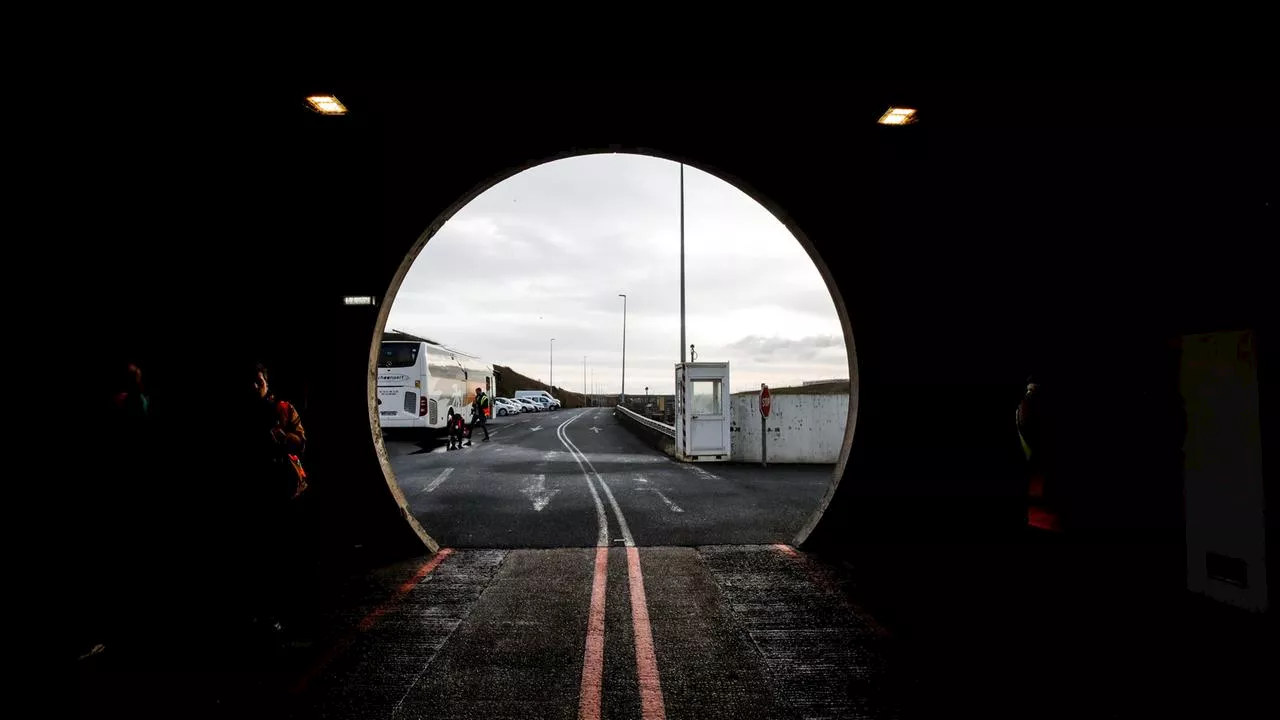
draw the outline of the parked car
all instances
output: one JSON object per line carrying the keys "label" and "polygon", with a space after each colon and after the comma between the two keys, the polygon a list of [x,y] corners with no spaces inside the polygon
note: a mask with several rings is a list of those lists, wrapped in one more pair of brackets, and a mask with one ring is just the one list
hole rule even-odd
{"label": "parked car", "polygon": [[542,408],[539,404],[528,398],[520,398],[518,397],[513,399],[522,405],[525,412],[537,412],[542,410]]}
{"label": "parked car", "polygon": [[524,412],[523,405],[510,398],[499,397],[493,399],[493,404],[495,411],[498,416],[504,416]]}

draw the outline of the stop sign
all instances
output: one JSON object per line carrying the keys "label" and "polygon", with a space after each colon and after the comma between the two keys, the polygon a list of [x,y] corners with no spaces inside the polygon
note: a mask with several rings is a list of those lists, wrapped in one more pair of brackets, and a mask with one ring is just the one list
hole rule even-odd
{"label": "stop sign", "polygon": [[760,412],[763,417],[768,417],[771,407],[771,397],[767,385],[762,383],[759,400]]}

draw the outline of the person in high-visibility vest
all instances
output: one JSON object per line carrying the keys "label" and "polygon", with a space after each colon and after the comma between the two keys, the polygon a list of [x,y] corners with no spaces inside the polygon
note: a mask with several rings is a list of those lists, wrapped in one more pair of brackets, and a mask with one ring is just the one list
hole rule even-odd
{"label": "person in high-visibility vest", "polygon": [[[488,396],[484,392],[482,388],[477,387],[475,399],[472,404],[472,418],[471,431],[473,435],[476,426],[484,430],[484,441],[489,441],[489,434],[487,430],[487,417],[490,406],[490,401]],[[469,438],[465,444],[470,447],[471,443]]]}

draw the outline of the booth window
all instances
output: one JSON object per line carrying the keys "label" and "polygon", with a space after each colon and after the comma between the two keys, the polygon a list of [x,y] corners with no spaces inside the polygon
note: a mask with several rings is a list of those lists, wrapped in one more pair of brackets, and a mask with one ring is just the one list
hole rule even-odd
{"label": "booth window", "polygon": [[692,380],[692,413],[698,415],[722,415],[721,392],[721,380],[717,379]]}

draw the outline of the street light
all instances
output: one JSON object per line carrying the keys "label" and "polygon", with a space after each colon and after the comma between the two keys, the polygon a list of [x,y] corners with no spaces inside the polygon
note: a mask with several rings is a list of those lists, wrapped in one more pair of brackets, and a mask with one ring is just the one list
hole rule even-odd
{"label": "street light", "polygon": [[684,167],[682,162],[680,168],[680,315],[681,322],[680,341],[681,363],[685,362],[684,348],[685,338],[685,252],[684,247],[685,243],[684,192]]}
{"label": "street light", "polygon": [[554,390],[554,360],[553,356],[554,348],[554,342],[555,338],[550,338],[550,356],[549,379],[549,386]]}
{"label": "street light", "polygon": [[625,404],[625,356],[626,334],[626,314],[627,294],[618,294],[624,301],[623,325],[622,360],[622,376],[620,396],[620,401]]}
{"label": "street light", "polygon": [[583,367],[584,375],[583,395],[584,401],[584,407],[586,404],[588,387],[587,386],[587,356],[584,356],[584,363]]}

